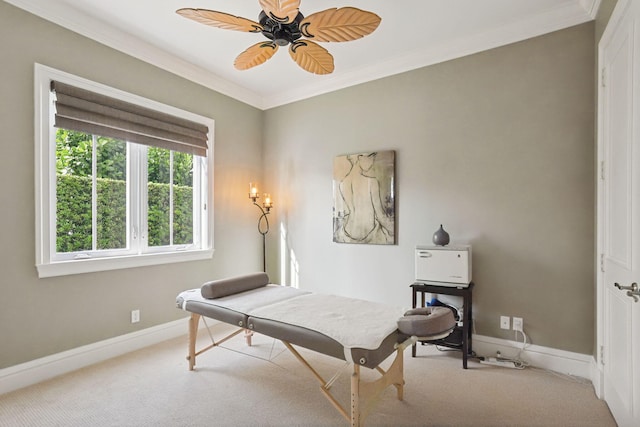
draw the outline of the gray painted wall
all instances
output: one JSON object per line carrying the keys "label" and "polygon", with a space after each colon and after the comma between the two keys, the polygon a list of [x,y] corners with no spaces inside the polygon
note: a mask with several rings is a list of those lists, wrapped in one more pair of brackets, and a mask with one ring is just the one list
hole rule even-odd
{"label": "gray painted wall", "polygon": [[[0,241],[0,302],[0,369],[9,366],[184,317],[185,313],[174,308],[175,296],[179,291],[198,286],[207,280],[261,269],[261,243],[255,228],[256,213],[246,196],[248,181],[262,178],[262,111],[253,108],[113,50],[31,15],[0,1],[0,94],[0,123],[3,160],[0,170]],[[212,260],[44,279],[38,279],[35,268],[34,195],[34,136],[33,75],[34,61],[129,92],[213,118],[215,122],[215,252]],[[141,322],[133,325],[129,321],[130,310],[141,309]]]}
{"label": "gray painted wall", "polygon": [[[594,307],[594,28],[593,22],[518,43],[354,87],[267,111],[265,118],[265,175],[276,204],[272,222],[286,230],[286,251],[296,256],[300,286],[314,291],[342,294],[405,306],[411,303],[410,285],[414,277],[413,251],[417,244],[430,244],[432,234],[442,222],[455,242],[471,242],[473,251],[475,333],[513,340],[514,334],[499,329],[499,315],[524,317],[524,328],[534,344],[586,354],[593,353]],[[378,150],[396,150],[397,246],[333,244],[332,240],[332,160],[337,155]],[[278,233],[271,234],[269,245],[269,272],[289,282],[289,272],[280,275],[277,255],[283,247]]]}
{"label": "gray painted wall", "polygon": [[[210,279],[261,269],[261,243],[256,228],[257,212],[246,199],[247,182],[264,179],[275,200],[268,251],[269,273],[279,280],[280,224],[287,233],[285,249],[296,256],[301,287],[408,306],[413,272],[413,247],[428,242],[440,222],[450,231],[453,241],[470,241],[474,246],[476,333],[514,339],[498,328],[498,315],[522,316],[535,344],[585,353],[592,353],[594,313],[593,274],[594,159],[593,152],[594,24],[587,24],[506,47],[365,84],[265,112],[260,111],[99,44],[0,2],[0,52],[5,60],[0,67],[0,124],[5,161],[0,169],[1,227],[0,285],[3,307],[0,311],[0,369],[51,354],[178,319],[184,314],[172,307],[176,293]],[[215,119],[215,252],[213,260],[38,280],[34,265],[33,62],[40,63]],[[398,246],[337,245],[331,242],[332,160],[338,154],[385,149],[397,150]],[[141,308],[142,323],[129,324],[129,311]]]}

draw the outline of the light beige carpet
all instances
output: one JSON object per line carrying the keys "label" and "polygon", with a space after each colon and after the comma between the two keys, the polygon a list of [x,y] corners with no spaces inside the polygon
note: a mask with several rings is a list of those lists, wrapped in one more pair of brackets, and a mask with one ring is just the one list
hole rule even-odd
{"label": "light beige carpet", "polygon": [[[20,390],[0,396],[0,426],[342,426],[348,424],[319,391],[319,383],[280,343],[264,336],[256,336],[252,347],[246,347],[240,336],[198,357],[195,371],[189,373],[186,359],[187,340],[184,336]],[[370,426],[616,426],[606,404],[595,396],[592,385],[586,381],[535,369],[516,370],[483,365],[471,360],[468,370],[461,369],[460,353],[440,351],[432,346],[418,346],[418,357],[412,359],[410,350],[405,351],[405,392],[403,401],[398,401],[393,387],[388,388],[365,424]],[[330,379],[345,363],[310,351],[300,350],[322,376]],[[346,369],[333,386],[334,394],[348,407],[350,369]],[[378,377],[375,372],[363,369],[372,378]]]}

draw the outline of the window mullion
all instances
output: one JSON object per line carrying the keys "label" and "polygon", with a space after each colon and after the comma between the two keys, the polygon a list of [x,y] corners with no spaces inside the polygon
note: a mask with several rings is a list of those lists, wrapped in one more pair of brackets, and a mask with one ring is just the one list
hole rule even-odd
{"label": "window mullion", "polygon": [[126,198],[127,202],[126,215],[127,241],[127,247],[130,251],[137,252],[138,250],[139,233],[138,218],[137,220],[138,211],[135,200],[137,196],[136,185],[138,180],[137,175],[137,154],[135,148],[131,143],[127,142],[126,146],[127,154],[126,181],[127,181],[126,190]]}
{"label": "window mullion", "polygon": [[174,152],[175,151],[171,150],[169,160],[169,223],[169,244],[172,246],[174,243]]}
{"label": "window mullion", "polygon": [[92,173],[91,171],[92,179],[92,198],[91,196],[92,204],[91,212],[92,218],[92,251],[96,251],[98,248],[97,239],[98,235],[97,218],[97,137],[94,135],[92,135]]}
{"label": "window mullion", "polygon": [[146,231],[146,223],[144,219],[145,213],[144,205],[145,201],[145,190],[146,180],[145,176],[146,168],[143,167],[145,163],[146,159],[144,155],[145,149],[139,145],[132,143],[128,143],[131,154],[132,176],[130,188],[131,192],[130,202],[131,206],[131,212],[130,219],[132,231],[131,235],[132,241],[132,251],[139,254],[144,252],[144,238]]}
{"label": "window mullion", "polygon": [[135,144],[139,153],[138,160],[138,182],[136,187],[138,192],[137,202],[138,212],[138,220],[140,233],[139,242],[139,249],[140,253],[148,251],[149,241],[148,236],[149,232],[148,227],[148,147]]}
{"label": "window mullion", "polygon": [[203,163],[203,159],[195,158],[193,164],[193,180],[192,203],[194,207],[192,211],[193,234],[193,240],[194,244],[199,245],[204,241],[206,241],[202,233],[203,228],[207,220],[208,211],[207,200],[206,196],[203,192],[203,182],[202,177]]}

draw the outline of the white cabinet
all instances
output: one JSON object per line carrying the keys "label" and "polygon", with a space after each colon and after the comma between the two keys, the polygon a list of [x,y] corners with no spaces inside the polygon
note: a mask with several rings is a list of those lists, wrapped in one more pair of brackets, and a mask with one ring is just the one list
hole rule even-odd
{"label": "white cabinet", "polygon": [[468,286],[472,279],[471,258],[471,245],[460,245],[458,246],[417,246],[415,250],[415,273],[416,281],[423,282],[440,282],[439,286]]}

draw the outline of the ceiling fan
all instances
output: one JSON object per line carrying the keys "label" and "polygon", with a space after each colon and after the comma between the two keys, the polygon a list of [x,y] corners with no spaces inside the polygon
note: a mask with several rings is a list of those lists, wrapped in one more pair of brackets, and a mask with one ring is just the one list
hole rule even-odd
{"label": "ceiling fan", "polygon": [[375,31],[382,19],[374,13],[352,7],[332,8],[304,17],[299,11],[300,0],[258,0],[262,10],[259,14],[258,22],[226,13],[204,9],[182,8],[176,11],[179,15],[210,26],[231,30],[263,34],[268,40],[255,44],[244,51],[235,60],[234,65],[237,70],[245,70],[264,63],[274,55],[280,46],[290,45],[289,52],[292,59],[303,69],[313,74],[330,74],[335,70],[333,56],[324,48],[314,42],[343,42],[361,38]]}

